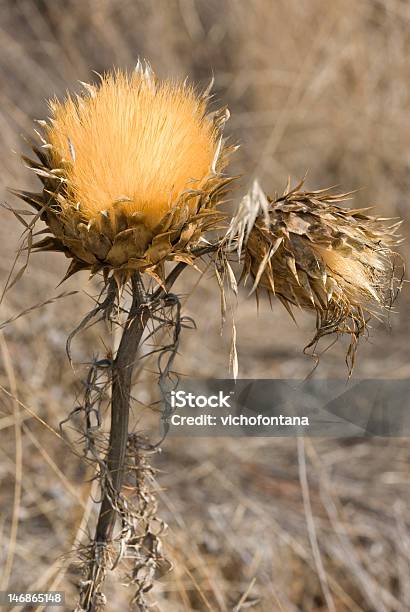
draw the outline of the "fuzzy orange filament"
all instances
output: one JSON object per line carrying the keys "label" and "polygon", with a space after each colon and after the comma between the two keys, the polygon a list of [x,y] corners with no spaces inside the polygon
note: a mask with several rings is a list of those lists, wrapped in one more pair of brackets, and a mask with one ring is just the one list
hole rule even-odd
{"label": "fuzzy orange filament", "polygon": [[68,97],[63,103],[52,102],[53,122],[47,129],[48,139],[51,145],[54,163],[57,167],[63,163],[72,205],[78,205],[86,219],[98,219],[100,213],[111,208],[117,202],[123,202],[121,208],[130,214],[143,212],[145,225],[152,229],[175,203],[185,190],[199,189],[210,174],[217,147],[217,134],[211,122],[206,116],[206,102],[199,98],[191,87],[169,81],[157,83],[140,72],[134,72],[131,76],[119,71],[103,77],[99,86],[89,96],[78,98]]}

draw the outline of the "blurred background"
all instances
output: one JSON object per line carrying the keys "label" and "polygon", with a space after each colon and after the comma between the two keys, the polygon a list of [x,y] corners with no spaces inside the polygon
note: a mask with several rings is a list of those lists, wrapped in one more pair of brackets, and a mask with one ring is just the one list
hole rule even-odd
{"label": "blurred background", "polygon": [[[242,175],[230,204],[238,202],[256,176],[269,194],[283,191],[289,176],[294,183],[306,174],[309,189],[338,185],[343,191],[356,190],[355,206],[375,205],[379,214],[404,218],[403,235],[408,235],[410,168],[410,3],[402,0],[47,0],[0,0],[0,67],[1,201],[22,209],[6,187],[33,188],[36,181],[18,157],[28,151],[23,135],[32,135],[33,119],[47,116],[46,98],[80,88],[78,81],[95,81],[95,74],[115,66],[132,69],[139,57],[148,59],[159,76],[188,77],[204,87],[215,76],[215,104],[228,104],[232,116],[225,129],[239,146],[231,171]],[[159,515],[170,526],[164,545],[175,570],[157,582],[153,593],[154,609],[170,611],[194,610],[323,611],[405,611],[410,609],[410,445],[407,439],[332,440],[258,439],[187,439],[167,439],[153,462],[157,472]],[[88,502],[92,475],[54,432],[75,405],[86,370],[84,363],[106,351],[98,328],[80,334],[74,345],[75,369],[70,368],[65,353],[65,337],[92,306],[97,284],[88,283],[86,273],[56,289],[68,264],[63,256],[33,255],[26,272],[1,303],[1,322],[65,290],[81,288],[81,293],[53,303],[13,322],[0,333],[0,585],[11,588],[66,591],[67,610],[74,605],[78,575],[66,553],[85,537],[95,518],[95,508]],[[301,351],[313,333],[314,319],[298,313],[296,326],[279,304],[261,301],[258,313],[254,300],[243,292],[236,316],[240,378],[305,378],[314,365]],[[219,292],[212,276],[191,272],[179,284],[186,314],[194,316],[199,329],[185,333],[176,369],[187,375],[228,377],[230,328],[220,334]],[[405,287],[389,326],[377,323],[360,346],[354,378],[407,378],[410,374],[409,292]],[[2,288],[12,268],[22,227],[10,213],[1,209],[0,239]],[[341,342],[323,355],[315,377],[347,377],[344,359],[346,346]],[[126,610],[130,592],[114,577],[107,582],[108,610]],[[409,241],[400,248],[405,260],[409,255]],[[149,398],[149,388],[139,388]]]}

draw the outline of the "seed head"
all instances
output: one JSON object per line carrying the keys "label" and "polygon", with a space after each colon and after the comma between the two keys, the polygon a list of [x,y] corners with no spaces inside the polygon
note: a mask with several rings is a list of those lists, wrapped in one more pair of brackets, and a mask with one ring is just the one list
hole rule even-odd
{"label": "seed head", "polygon": [[[329,334],[349,334],[351,341],[347,357],[349,369],[352,368],[358,338],[366,331],[370,316],[381,317],[391,306],[401,280],[396,277],[395,260],[392,248],[399,242],[396,233],[400,223],[366,215],[367,209],[349,209],[341,205],[352,194],[335,194],[330,190],[310,192],[301,190],[303,182],[293,190],[287,189],[284,195],[274,200],[266,197],[256,184],[242,207],[242,216],[238,213],[231,226],[231,237],[236,230],[236,237],[245,244],[242,249],[244,260],[243,277],[251,276],[253,280],[252,290],[263,288],[280,299],[291,315],[294,306],[316,312],[316,335],[306,348],[315,347],[320,338]],[[251,226],[246,221],[254,216]],[[255,206],[258,213],[255,220]]]}

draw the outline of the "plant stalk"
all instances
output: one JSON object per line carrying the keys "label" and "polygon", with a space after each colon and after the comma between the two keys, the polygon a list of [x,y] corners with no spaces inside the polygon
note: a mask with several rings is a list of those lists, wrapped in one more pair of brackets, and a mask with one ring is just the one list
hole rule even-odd
{"label": "plant stalk", "polygon": [[[114,495],[119,495],[122,487],[128,437],[129,417],[132,377],[137,356],[143,333],[149,314],[149,309],[145,305],[145,295],[139,273],[135,273],[131,280],[132,292],[132,303],[113,364],[111,408],[111,425],[109,443],[109,449],[106,461],[107,467],[112,483]],[[105,492],[101,506],[96,531],[96,543],[105,543],[111,541],[117,515],[108,492]]]}
{"label": "plant stalk", "polygon": [[[118,512],[115,501],[120,497],[124,479],[128,439],[130,402],[133,373],[146,324],[155,310],[169,293],[178,278],[188,265],[184,262],[179,262],[156,290],[149,294],[145,293],[140,273],[135,273],[131,280],[132,294],[132,302],[115,358],[112,365],[111,402],[111,424],[108,450],[105,463],[108,474],[108,484],[105,488],[98,518],[95,536],[92,543],[92,557],[87,561],[88,567],[87,578],[81,591],[78,612],[100,612],[104,607],[105,599],[101,589],[108,568],[106,555],[107,546],[112,540]],[[200,256],[217,250],[218,244],[199,248],[195,255]]]}

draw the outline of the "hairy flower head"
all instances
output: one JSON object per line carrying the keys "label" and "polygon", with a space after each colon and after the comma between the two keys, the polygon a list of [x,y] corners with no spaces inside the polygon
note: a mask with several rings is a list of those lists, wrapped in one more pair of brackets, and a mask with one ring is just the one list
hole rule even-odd
{"label": "hairy flower head", "polygon": [[43,181],[43,193],[16,192],[37,209],[52,234],[35,245],[39,250],[60,250],[72,259],[68,274],[84,269],[109,274],[112,270],[123,282],[133,270],[147,272],[160,282],[163,277],[165,260],[181,260],[191,264],[203,235],[219,223],[221,216],[217,208],[228,185],[233,179],[223,173],[231,147],[226,147],[221,128],[229,115],[227,109],[208,113],[208,93],[200,94],[189,84],[170,81],[158,81],[148,66],[144,70],[140,63],[131,75],[120,71],[104,74],[97,86],[84,84],[85,94],[76,96],[68,95],[64,102],[50,101],[52,117],[47,121],[39,122],[43,129],[42,146],[32,146],[40,161],[24,158]]}
{"label": "hairy flower head", "polygon": [[168,81],[155,84],[140,71],[135,71],[130,75],[120,72],[103,76],[98,88],[89,89],[90,95],[82,98],[68,97],[64,103],[52,102],[53,122],[46,128],[47,138],[51,146],[53,164],[58,167],[63,160],[70,192],[69,206],[79,202],[86,219],[98,219],[101,212],[111,209],[117,202],[123,202],[123,209],[129,213],[141,212],[148,227],[153,228],[187,189],[201,189],[211,172],[218,146],[219,134],[207,114],[206,100],[199,98],[192,87]]}

